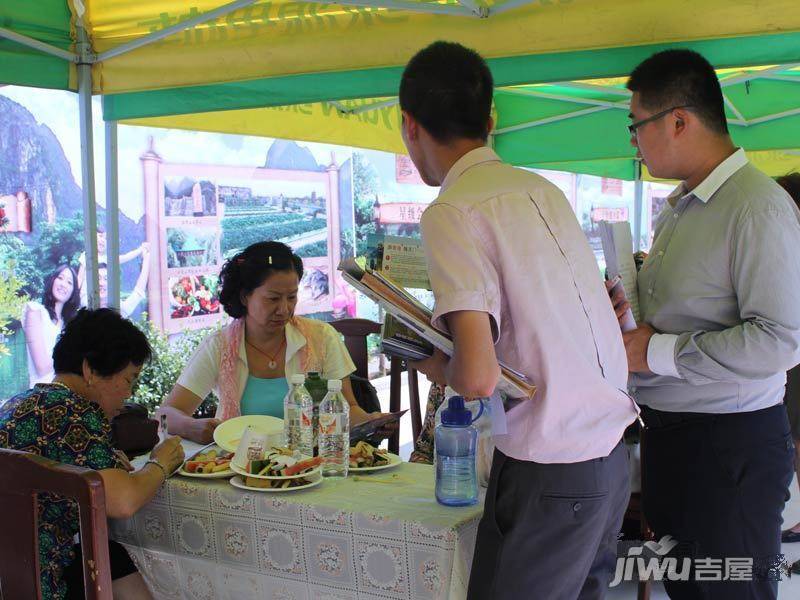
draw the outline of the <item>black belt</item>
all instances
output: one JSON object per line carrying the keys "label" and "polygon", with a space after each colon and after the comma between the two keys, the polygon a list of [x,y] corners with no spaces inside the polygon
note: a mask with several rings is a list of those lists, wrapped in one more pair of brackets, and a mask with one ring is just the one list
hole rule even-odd
{"label": "black belt", "polygon": [[642,419],[648,429],[657,429],[679,424],[685,424],[710,420],[720,416],[719,414],[715,413],[681,412],[669,412],[657,410],[643,405],[640,405]]}
{"label": "black belt", "polygon": [[647,429],[657,429],[682,424],[697,423],[707,421],[723,422],[734,428],[742,427],[750,431],[762,425],[770,427],[775,419],[785,420],[785,411],[782,402],[771,407],[745,412],[721,413],[677,412],[670,412],[653,409],[647,406],[640,405],[642,419]]}

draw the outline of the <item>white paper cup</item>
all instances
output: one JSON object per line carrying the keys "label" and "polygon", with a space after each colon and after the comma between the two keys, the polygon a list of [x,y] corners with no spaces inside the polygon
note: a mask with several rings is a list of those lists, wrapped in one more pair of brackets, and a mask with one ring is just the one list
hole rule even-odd
{"label": "white paper cup", "polygon": [[247,426],[243,433],[237,448],[232,462],[242,470],[246,470],[249,460],[262,460],[270,449],[281,445],[283,438],[283,432],[278,432],[268,433],[254,429],[252,426]]}

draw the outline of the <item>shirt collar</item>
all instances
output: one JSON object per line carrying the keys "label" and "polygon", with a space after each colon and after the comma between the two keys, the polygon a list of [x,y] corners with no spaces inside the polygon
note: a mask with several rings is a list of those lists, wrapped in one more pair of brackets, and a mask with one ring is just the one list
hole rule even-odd
{"label": "shirt collar", "polygon": [[687,191],[683,182],[669,195],[668,200],[673,207],[678,200],[690,194],[696,197],[706,204],[725,182],[735,173],[749,162],[746,156],[744,149],[739,148],[730,156],[723,161],[698,185],[690,192]]}
{"label": "shirt collar", "polygon": [[[286,363],[288,363],[295,354],[308,343],[305,337],[289,320],[285,327],[286,341],[287,345],[286,354]],[[245,336],[242,334],[239,350],[239,357],[247,366],[247,360]]]}
{"label": "shirt collar", "polygon": [[465,172],[472,167],[482,163],[491,162],[499,162],[500,158],[491,148],[484,146],[472,150],[466,153],[454,163],[448,172],[441,186],[440,193],[443,192],[450,186]]}

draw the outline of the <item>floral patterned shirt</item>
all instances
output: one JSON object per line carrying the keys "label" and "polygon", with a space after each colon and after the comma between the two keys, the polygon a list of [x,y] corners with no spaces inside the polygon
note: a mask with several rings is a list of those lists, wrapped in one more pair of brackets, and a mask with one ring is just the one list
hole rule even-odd
{"label": "floral patterned shirt", "polygon": [[434,450],[434,441],[435,419],[436,412],[444,400],[445,394],[445,389],[443,385],[432,383],[428,396],[425,415],[420,433],[414,443],[414,449],[408,461],[418,463],[433,464]]}
{"label": "floral patterned shirt", "polygon": [[[98,405],[82,398],[61,384],[37,384],[35,387],[12,398],[0,408],[0,447],[31,452],[61,463],[76,465],[97,470],[121,467],[111,443],[110,423]],[[79,530],[78,508],[74,501],[50,494],[40,494],[38,505],[40,567],[42,600],[65,598],[66,587],[61,579],[62,571],[75,557],[73,549],[75,535]]]}

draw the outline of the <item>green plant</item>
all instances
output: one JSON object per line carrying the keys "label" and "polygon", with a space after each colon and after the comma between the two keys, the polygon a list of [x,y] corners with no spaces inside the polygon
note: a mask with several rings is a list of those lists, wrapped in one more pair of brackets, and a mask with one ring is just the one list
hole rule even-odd
{"label": "green plant", "polygon": [[[142,369],[131,401],[145,406],[151,415],[162,404],[176,383],[187,362],[203,339],[213,332],[217,328],[210,328],[185,332],[171,342],[168,336],[151,322],[145,312],[137,325],[145,334],[151,346],[153,353],[151,360]],[[214,394],[210,394],[196,411],[195,416],[212,416],[218,401]]]}
{"label": "green plant", "polygon": [[32,298],[40,299],[42,295],[43,283],[42,269],[38,268],[31,250],[21,239],[12,234],[0,235],[0,265],[5,265],[13,262],[15,275],[23,282],[23,291]]}
{"label": "green plant", "polygon": [[11,260],[0,261],[0,271],[6,272],[6,277],[0,279],[0,355],[10,355],[9,350],[5,343],[5,337],[14,334],[8,326],[14,321],[19,319],[25,304],[28,300],[28,296],[21,292],[24,282],[15,275],[15,262]]}
{"label": "green plant", "polygon": [[317,218],[290,221],[286,223],[265,223],[244,227],[239,224],[231,224],[224,218],[222,222],[222,250],[224,254],[234,248],[243,249],[255,242],[270,240],[280,240],[317,230],[324,229],[327,225],[326,220]]}
{"label": "green plant", "polygon": [[377,232],[378,226],[374,218],[373,207],[377,197],[379,183],[377,171],[364,154],[356,152],[353,155],[353,190],[355,221],[355,248],[356,256],[364,256],[368,251],[367,240],[369,235]]}
{"label": "green plant", "polygon": [[327,240],[320,240],[320,241],[304,245],[294,251],[300,258],[313,257],[323,257],[328,254]]}
{"label": "green plant", "polygon": [[84,223],[82,215],[78,213],[72,218],[60,220],[54,224],[44,223],[41,227],[42,233],[33,249],[34,258],[37,266],[45,276],[49,275],[58,265],[66,263],[76,268],[80,254],[84,251]]}

